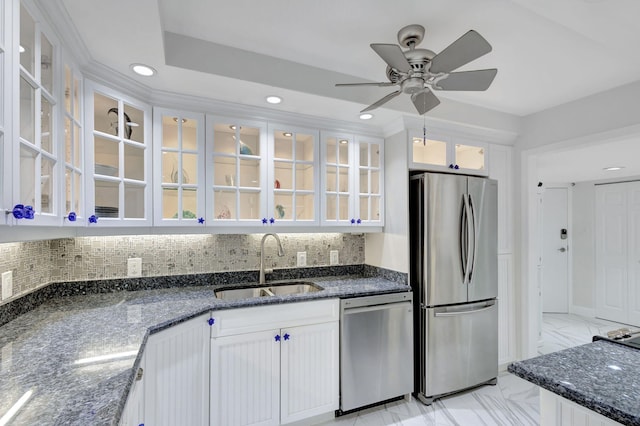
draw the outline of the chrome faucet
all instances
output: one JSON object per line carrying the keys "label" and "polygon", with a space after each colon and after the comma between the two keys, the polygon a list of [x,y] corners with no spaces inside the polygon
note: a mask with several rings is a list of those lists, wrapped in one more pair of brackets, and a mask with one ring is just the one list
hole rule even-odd
{"label": "chrome faucet", "polygon": [[[260,246],[260,263],[259,280],[259,284],[265,284],[265,278],[264,255],[264,247],[265,239],[269,236],[273,236],[277,243],[278,253],[277,253],[279,257],[283,257],[285,254],[283,247],[279,238],[277,234],[273,233],[266,233],[262,238]],[[267,272],[272,272],[272,270],[268,270]]]}

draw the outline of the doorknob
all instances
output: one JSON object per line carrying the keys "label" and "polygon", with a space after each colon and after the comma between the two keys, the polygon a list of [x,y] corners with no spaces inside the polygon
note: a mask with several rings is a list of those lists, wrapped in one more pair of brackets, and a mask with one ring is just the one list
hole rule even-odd
{"label": "doorknob", "polygon": [[558,251],[563,252],[567,251],[566,250],[566,248],[562,247],[563,248],[559,248]]}

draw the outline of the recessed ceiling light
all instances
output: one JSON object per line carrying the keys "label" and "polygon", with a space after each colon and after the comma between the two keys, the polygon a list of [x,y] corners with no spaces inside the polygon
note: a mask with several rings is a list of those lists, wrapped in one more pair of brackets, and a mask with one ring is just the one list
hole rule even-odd
{"label": "recessed ceiling light", "polygon": [[602,169],[605,171],[617,171],[625,168],[622,166],[612,166],[610,167],[606,167]]}
{"label": "recessed ceiling light", "polygon": [[147,77],[152,76],[156,74],[156,70],[146,65],[142,64],[132,64],[130,67],[136,74]]}
{"label": "recessed ceiling light", "polygon": [[291,137],[292,135],[292,133],[290,132],[283,132],[283,136],[287,137]]}
{"label": "recessed ceiling light", "polygon": [[[229,125],[229,127],[230,129],[235,131],[238,127],[239,126],[233,125]],[[241,130],[241,127],[240,128]]]}
{"label": "recessed ceiling light", "polygon": [[339,143],[342,144],[347,144],[348,142],[348,140],[344,139],[339,140]]}
{"label": "recessed ceiling light", "polygon": [[275,96],[271,95],[273,96],[268,96],[266,97],[266,101],[271,104],[278,104],[282,102],[282,98]]}
{"label": "recessed ceiling light", "polygon": [[367,113],[362,113],[364,114],[360,114],[359,118],[363,120],[368,120],[372,118],[373,118],[373,114]]}
{"label": "recessed ceiling light", "polygon": [[[174,120],[177,124],[178,120],[178,117],[173,117],[173,122]],[[187,119],[183,118],[181,120],[182,123],[186,123],[187,121]]]}

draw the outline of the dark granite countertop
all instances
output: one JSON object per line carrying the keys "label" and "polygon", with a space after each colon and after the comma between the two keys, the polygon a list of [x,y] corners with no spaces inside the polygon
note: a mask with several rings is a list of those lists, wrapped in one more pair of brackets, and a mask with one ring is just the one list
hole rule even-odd
{"label": "dark granite countertop", "polygon": [[[409,286],[382,278],[346,277],[306,279],[321,285],[325,290],[298,295],[277,296],[231,301],[217,300],[213,291],[223,285],[184,287],[56,297],[0,327],[0,419],[18,400],[27,400],[9,424],[14,425],[50,424],[55,425],[115,425],[120,418],[147,335],[210,311],[266,304],[286,303],[312,299],[337,298],[407,291]],[[119,360],[99,363],[78,363],[78,360],[120,352],[125,356]]]}
{"label": "dark granite countertop", "polygon": [[628,425],[640,425],[640,350],[605,341],[597,341],[592,343],[544,355],[508,365],[508,371],[545,389],[616,421]]}

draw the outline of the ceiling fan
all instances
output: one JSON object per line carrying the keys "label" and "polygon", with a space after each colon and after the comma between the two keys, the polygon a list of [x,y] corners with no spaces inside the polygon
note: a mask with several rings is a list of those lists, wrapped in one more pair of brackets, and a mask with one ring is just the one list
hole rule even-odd
{"label": "ceiling fan", "polygon": [[490,69],[456,72],[454,70],[490,52],[493,47],[475,30],[470,30],[438,54],[430,50],[415,47],[424,39],[425,30],[423,26],[415,24],[406,26],[399,31],[397,36],[399,44],[409,49],[403,51],[399,45],[374,43],[369,46],[387,63],[386,75],[390,82],[372,83],[340,83],[335,86],[377,86],[381,87],[400,86],[399,90],[392,92],[360,112],[370,111],[379,107],[402,93],[411,94],[411,99],[420,116],[438,105],[440,101],[431,90],[474,91],[484,91],[490,86],[497,73],[497,69]]}

